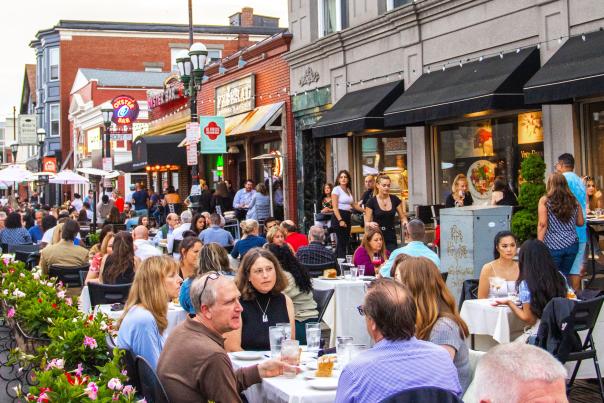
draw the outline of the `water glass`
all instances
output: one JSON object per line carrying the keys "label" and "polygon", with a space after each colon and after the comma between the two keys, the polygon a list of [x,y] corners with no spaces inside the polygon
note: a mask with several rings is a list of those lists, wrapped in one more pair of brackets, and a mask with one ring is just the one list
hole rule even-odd
{"label": "water glass", "polygon": [[365,344],[349,344],[344,347],[347,353],[348,357],[348,361],[351,361],[357,356],[364,351],[368,349],[368,346]]}
{"label": "water glass", "polygon": [[278,359],[281,352],[282,343],[285,336],[283,330],[280,326],[269,326],[269,339],[271,354],[271,358]]}
{"label": "water glass", "polygon": [[345,270],[343,271],[344,277],[346,280],[350,280],[351,278],[351,271],[349,270]]}
{"label": "water glass", "polygon": [[351,272],[351,276],[352,280],[356,280],[358,277],[358,268],[356,267],[351,267],[350,272]]}
{"label": "water glass", "polygon": [[[283,340],[281,347],[281,361],[282,361],[291,366],[295,367],[299,365],[300,349],[298,340]],[[288,378],[294,378],[296,375],[296,368],[291,368],[283,367],[283,375]]]}
{"label": "water glass", "polygon": [[365,265],[358,265],[358,276],[360,277],[364,277],[365,273]]}
{"label": "water glass", "polygon": [[320,348],[321,330],[320,323],[306,323],[305,325],[306,333],[307,351],[312,352],[318,352]]}
{"label": "water glass", "polygon": [[284,335],[285,340],[287,340],[291,339],[291,324],[289,323],[278,323],[275,325],[281,328]]}
{"label": "water glass", "polygon": [[[489,291],[489,298],[493,298],[500,297],[504,295],[504,290],[506,294],[507,292],[507,285],[505,279],[504,279],[500,277],[489,277],[490,288]],[[506,289],[502,290],[503,287],[506,287]]]}
{"label": "water glass", "polygon": [[336,339],[336,354],[340,369],[347,363],[347,359],[346,354],[347,356],[346,346],[353,343],[353,336],[337,336]]}
{"label": "water glass", "polygon": [[351,264],[352,264],[353,255],[346,255],[346,263]]}

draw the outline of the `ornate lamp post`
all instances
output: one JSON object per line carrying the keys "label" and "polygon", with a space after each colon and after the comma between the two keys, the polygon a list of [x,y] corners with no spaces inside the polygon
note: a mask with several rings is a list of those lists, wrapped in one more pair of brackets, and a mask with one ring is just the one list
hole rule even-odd
{"label": "ornate lamp post", "polygon": [[[110,130],[112,121],[113,113],[113,107],[109,104],[104,104],[101,109],[103,119],[104,129],[102,140],[102,159],[109,158],[111,157],[110,142]],[[103,180],[103,194],[105,194],[105,185]],[[95,198],[95,203],[97,202]]]}
{"label": "ornate lamp post", "polygon": [[[36,132],[39,149],[38,172],[43,172],[43,163],[44,145],[46,134],[45,128],[39,128]],[[44,187],[48,179],[48,176],[39,175],[38,178],[38,194],[40,205],[44,205],[44,193],[45,195]]]}

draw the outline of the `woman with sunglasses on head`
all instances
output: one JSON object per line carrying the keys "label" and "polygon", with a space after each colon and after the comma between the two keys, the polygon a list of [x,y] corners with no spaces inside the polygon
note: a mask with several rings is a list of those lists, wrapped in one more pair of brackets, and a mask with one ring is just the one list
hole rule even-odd
{"label": "woman with sunglasses on head", "polygon": [[337,186],[335,186],[331,194],[332,200],[333,212],[331,228],[333,229],[336,235],[336,248],[335,253],[337,258],[344,258],[347,253],[347,248],[350,242],[350,238],[351,216],[353,209],[362,212],[361,207],[354,201],[355,199],[351,189],[352,188],[351,177],[348,171],[342,169],[337,176]]}
{"label": "woman with sunglasses on head", "polygon": [[589,176],[584,177],[584,182],[586,189],[587,199],[587,214],[593,214],[596,210],[604,208],[604,202],[602,196],[602,192],[597,189],[594,179]]}
{"label": "woman with sunglasses on head", "polygon": [[270,350],[269,327],[274,326],[278,323],[289,323],[291,330],[291,338],[295,340],[295,317],[293,301],[283,293],[288,284],[287,279],[276,257],[268,250],[261,248],[252,248],[245,254],[239,266],[235,280],[237,287],[241,293],[240,302],[243,308],[241,316],[242,322],[241,328],[234,331],[228,336],[225,345],[227,351],[253,350],[258,351]]}
{"label": "woman with sunglasses on head", "polygon": [[365,205],[365,226],[371,226],[381,229],[386,249],[391,252],[395,250],[398,246],[395,225],[395,218],[398,213],[401,226],[404,228],[408,221],[407,216],[404,211],[404,206],[401,200],[396,196],[390,194],[391,179],[388,175],[382,174],[377,178],[374,192],[375,196],[370,198]]}

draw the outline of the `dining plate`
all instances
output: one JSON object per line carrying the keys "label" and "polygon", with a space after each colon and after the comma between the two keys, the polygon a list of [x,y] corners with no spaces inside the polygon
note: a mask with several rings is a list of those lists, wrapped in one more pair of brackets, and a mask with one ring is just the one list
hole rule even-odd
{"label": "dining plate", "polygon": [[370,281],[375,280],[375,276],[360,276],[359,279],[365,281]]}
{"label": "dining plate", "polygon": [[326,379],[333,378],[338,379],[340,375],[340,371],[336,370],[332,370],[332,376],[328,378],[326,377],[318,377],[316,376],[316,372],[317,371],[313,370],[311,371],[307,371],[303,373],[303,377],[305,380],[322,379]]}
{"label": "dining plate", "polygon": [[322,276],[319,276],[318,279],[325,280],[341,280],[342,278],[343,277],[330,278]]}
{"label": "dining plate", "polygon": [[311,388],[319,390],[336,390],[338,386],[338,378],[330,377],[332,378],[317,378],[309,380],[308,384]]}
{"label": "dining plate", "polygon": [[[307,369],[310,370],[317,370],[317,360],[315,359],[309,361],[305,364]],[[337,361],[334,365],[334,369],[340,368],[338,366],[338,365]]]}
{"label": "dining plate", "polygon": [[263,354],[261,352],[253,351],[238,351],[240,352],[235,352],[231,353],[234,359],[249,361],[255,360],[258,360],[263,358]]}

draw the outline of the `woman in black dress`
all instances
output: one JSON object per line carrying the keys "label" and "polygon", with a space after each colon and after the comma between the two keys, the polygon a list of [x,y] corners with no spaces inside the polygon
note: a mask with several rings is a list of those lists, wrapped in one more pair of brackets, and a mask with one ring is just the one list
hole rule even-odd
{"label": "woman in black dress", "polygon": [[471,195],[468,191],[468,181],[467,177],[463,174],[459,174],[453,179],[452,189],[452,193],[447,196],[445,203],[446,208],[456,207],[471,206],[473,203],[473,199]]}
{"label": "woman in black dress", "polygon": [[406,226],[408,219],[405,213],[402,201],[396,196],[390,194],[391,180],[388,175],[382,174],[377,177],[376,186],[377,194],[368,200],[365,207],[365,225],[370,226],[379,227],[382,232],[387,250],[391,252],[397,248],[397,239],[395,227],[395,216],[398,215],[402,227]]}
{"label": "woman in black dress", "polygon": [[295,318],[293,302],[289,297],[282,293],[288,285],[287,279],[276,257],[268,250],[261,248],[253,248],[247,252],[240,263],[235,282],[241,294],[240,301],[243,308],[241,328],[230,333],[225,342],[225,348],[229,351],[251,350],[260,351],[270,350],[269,333],[269,327],[274,326],[278,323],[290,323],[291,329],[291,338],[295,340]]}

